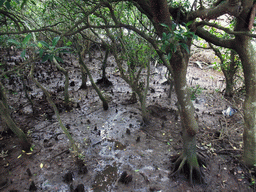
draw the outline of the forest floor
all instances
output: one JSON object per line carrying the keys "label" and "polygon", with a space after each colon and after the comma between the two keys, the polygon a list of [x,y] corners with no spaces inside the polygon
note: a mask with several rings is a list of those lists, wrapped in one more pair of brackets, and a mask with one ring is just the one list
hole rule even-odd
{"label": "forest floor", "polygon": [[[189,65],[187,78],[193,94],[193,100],[199,125],[199,132],[197,136],[197,145],[198,153],[206,160],[206,166],[202,167],[205,183],[201,184],[190,185],[185,175],[170,176],[172,166],[171,157],[182,151],[181,126],[177,111],[176,103],[177,99],[173,90],[169,98],[169,85],[163,84],[165,80],[166,67],[159,65],[151,67],[150,88],[147,99],[147,108],[151,119],[150,124],[141,125],[141,112],[139,102],[134,103],[128,102],[132,91],[119,75],[112,55],[108,59],[107,74],[113,85],[107,88],[100,86],[109,102],[109,108],[106,112],[102,107],[102,103],[89,82],[86,90],[80,89],[81,83],[81,76],[78,63],[74,59],[72,65],[69,57],[66,58],[64,67],[69,70],[70,78],[70,85],[69,92],[73,105],[70,111],[64,110],[63,97],[64,78],[55,67],[48,63],[38,65],[35,74],[38,80],[48,89],[60,111],[62,121],[69,131],[81,150],[80,158],[84,159],[84,163],[73,155],[67,138],[61,129],[52,109],[43,95],[42,91],[29,81],[25,82],[34,103],[35,109],[34,115],[28,101],[25,97],[21,80],[17,74],[3,80],[2,81],[8,91],[9,103],[13,118],[19,127],[25,131],[32,142],[33,150],[29,153],[22,151],[20,143],[16,136],[9,131],[0,133],[0,191],[47,191],[51,192],[78,191],[103,191],[137,191],[141,192],[154,191],[166,192],[171,191],[181,192],[206,191],[255,191],[254,183],[255,173],[247,168],[242,164],[242,158],[243,144],[242,140],[243,126],[242,106],[244,95],[236,95],[231,99],[225,99],[221,93],[225,86],[223,74],[212,69],[208,64],[212,64],[215,59],[213,54],[200,51],[196,51],[192,56]],[[101,52],[96,51],[92,63],[86,57],[85,61],[91,70],[95,81],[101,77],[100,67],[103,60]],[[229,107],[237,110],[230,118],[221,112]],[[120,183],[120,177],[125,171],[128,175]],[[8,64],[8,69],[16,64],[11,60]],[[28,73],[28,68],[21,73]],[[0,121],[0,127],[4,123]],[[1,57],[6,53],[2,52]],[[13,55],[13,59],[18,57]]]}

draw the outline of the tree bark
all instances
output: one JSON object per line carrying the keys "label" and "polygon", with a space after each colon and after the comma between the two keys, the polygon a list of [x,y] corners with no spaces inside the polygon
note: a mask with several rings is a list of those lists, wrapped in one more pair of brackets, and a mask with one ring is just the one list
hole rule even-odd
{"label": "tree bark", "polygon": [[[166,55],[170,52],[172,56],[170,60],[171,67],[167,66],[173,76],[175,89],[178,100],[179,105],[179,109],[182,125],[182,129],[183,149],[182,153],[175,163],[175,167],[174,172],[180,172],[184,165],[187,164],[189,169],[190,180],[191,184],[193,179],[192,176],[194,170],[196,175],[200,175],[198,179],[201,181],[201,174],[197,157],[196,148],[196,134],[198,131],[198,125],[196,120],[194,116],[194,108],[191,100],[191,96],[187,85],[186,76],[189,58],[189,54],[186,50],[182,48],[180,44],[175,40],[169,43],[175,43],[177,48],[175,52],[168,48],[166,50]],[[158,35],[162,36],[163,32],[170,32],[160,26],[163,23],[171,29],[172,22],[170,19],[170,15],[169,10],[167,6],[167,1],[163,0],[159,1],[155,0],[151,0],[151,6],[156,29]],[[186,43],[190,51],[190,49],[192,39],[188,39]]]}
{"label": "tree bark", "polygon": [[256,51],[252,44],[251,43],[250,39],[246,37],[240,37],[242,38],[237,38],[237,41],[239,41],[239,45],[243,48],[241,50],[237,50],[241,59],[244,73],[246,92],[246,97],[244,103],[244,118],[245,124],[243,136],[244,144],[244,161],[246,165],[250,166],[254,166],[256,163],[256,64],[255,66],[256,60]]}
{"label": "tree bark", "polygon": [[12,131],[21,139],[22,147],[24,150],[28,152],[31,146],[30,142],[28,140],[26,135],[15,123],[12,119],[7,111],[8,111],[4,103],[0,99],[0,113],[1,117]]}
{"label": "tree bark", "polygon": [[[243,157],[244,159],[244,163],[248,166],[253,167],[256,163],[256,48],[252,45],[251,38],[247,36],[237,35],[235,37],[236,45],[235,49],[239,55],[242,63],[245,81],[246,93],[246,97],[244,103],[244,118],[245,124],[243,136],[244,144],[244,153]],[[242,14],[237,18],[237,22],[235,30],[244,31],[249,31],[248,24],[247,20],[254,2],[251,0],[243,0],[243,6],[244,8]]]}
{"label": "tree bark", "polygon": [[[196,176],[201,174],[197,157],[196,148],[196,135],[198,131],[198,125],[196,120],[194,116],[194,107],[191,100],[191,95],[187,85],[186,77],[189,55],[187,52],[179,50],[175,53],[170,61],[174,72],[173,74],[174,82],[175,89],[178,100],[179,106],[179,111],[181,119],[182,125],[182,130],[183,148],[182,153],[179,159],[174,163],[179,165],[174,165],[179,167],[176,171],[180,171],[180,167],[182,164],[187,163],[189,168],[190,176],[190,181],[192,184],[193,180],[192,176],[194,171],[196,171]],[[201,181],[201,175],[198,179]]]}
{"label": "tree bark", "polygon": [[254,166],[255,163],[256,165],[256,64],[255,66],[256,60],[256,51],[252,44],[251,43],[250,38],[244,36],[242,37],[237,37],[236,39],[239,44],[242,48],[241,50],[237,49],[237,51],[241,59],[242,63],[245,81],[246,93],[246,97],[244,103],[244,118],[245,124],[243,136],[244,142],[244,161],[246,165],[250,166]]}

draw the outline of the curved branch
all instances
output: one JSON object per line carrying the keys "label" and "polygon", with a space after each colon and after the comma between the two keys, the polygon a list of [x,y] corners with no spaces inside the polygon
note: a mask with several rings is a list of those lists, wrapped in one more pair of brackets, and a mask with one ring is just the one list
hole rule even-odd
{"label": "curved branch", "polygon": [[193,20],[199,17],[199,18],[204,19],[213,19],[225,14],[228,14],[237,17],[239,16],[243,9],[243,8],[240,1],[236,0],[228,0],[224,1],[218,5],[217,6],[206,9],[200,9],[189,14],[188,18],[189,20]]}
{"label": "curved branch", "polygon": [[11,15],[13,16],[9,15],[12,14],[3,10],[0,10],[0,14],[2,14],[11,19],[17,26],[19,31],[21,31],[18,20],[16,19],[18,18],[13,18],[16,16]]}
{"label": "curved branch", "polygon": [[204,29],[202,28],[204,27],[197,27],[196,34],[197,35],[208,42],[209,42],[217,46],[219,46],[227,48],[234,49],[235,45],[234,47],[234,39],[230,39],[228,40],[220,38],[219,38],[216,36],[212,34]]}

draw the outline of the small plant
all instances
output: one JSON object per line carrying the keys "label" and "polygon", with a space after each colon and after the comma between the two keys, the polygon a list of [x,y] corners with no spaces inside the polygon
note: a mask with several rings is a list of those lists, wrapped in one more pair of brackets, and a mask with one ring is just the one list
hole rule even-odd
{"label": "small plant", "polygon": [[59,35],[58,37],[54,37],[52,41],[51,45],[47,43],[44,41],[39,41],[37,45],[39,48],[39,55],[42,59],[42,62],[44,62],[48,60],[53,61],[54,57],[58,62],[63,62],[63,61],[60,57],[56,56],[60,53],[69,53],[70,47],[69,47],[72,43],[67,41],[66,46],[62,47],[57,47],[57,44],[60,39]]}
{"label": "small plant", "polygon": [[[65,83],[64,94],[64,98],[65,104],[68,109],[69,105],[69,92],[68,94],[69,80],[68,71],[62,67],[60,66],[59,62],[63,63],[62,62],[64,61],[59,57],[56,55],[60,53],[68,53],[70,48],[67,46],[56,48],[57,44],[60,39],[60,37],[54,37],[52,41],[52,44],[50,45],[44,41],[42,41],[38,42],[37,46],[39,47],[39,54],[42,59],[42,62],[44,62],[48,60],[53,61],[56,66],[65,76]],[[67,45],[71,45],[71,42],[69,42],[65,44]]]}
{"label": "small plant", "polygon": [[28,45],[28,43],[30,40],[32,36],[33,35],[29,34],[22,40],[24,41],[20,42],[16,40],[12,39],[8,39],[7,42],[11,45],[15,45],[17,49],[22,49],[21,56],[24,60],[26,53],[26,49]]}
{"label": "small plant", "polygon": [[203,89],[204,88],[202,88],[198,85],[197,84],[195,88],[193,87],[190,88],[191,94],[191,100],[195,100],[197,96],[201,94]]}

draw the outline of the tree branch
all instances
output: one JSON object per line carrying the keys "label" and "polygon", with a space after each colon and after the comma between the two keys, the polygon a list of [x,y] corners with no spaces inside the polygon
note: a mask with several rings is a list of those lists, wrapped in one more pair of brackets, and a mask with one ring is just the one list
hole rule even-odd
{"label": "tree branch", "polygon": [[49,31],[55,33],[59,35],[61,35],[61,32],[48,28],[47,28],[43,27],[45,28],[30,30],[25,30],[17,32],[1,32],[0,35],[4,35],[19,34],[24,34],[28,33],[37,32]]}
{"label": "tree branch", "polygon": [[243,9],[242,5],[241,7],[241,2],[238,0],[227,0],[222,2],[216,6],[211,8],[198,10],[193,12],[189,14],[188,19],[189,20],[193,20],[199,17],[199,18],[204,19],[214,19],[222,15],[227,14],[237,17],[239,16]]}
{"label": "tree branch", "polygon": [[242,35],[251,37],[256,38],[256,34],[253,34],[247,31],[233,31],[228,28],[223,27],[218,25],[217,24],[204,21],[200,21],[202,22],[199,22],[195,25],[200,26],[205,25],[216,28],[222,30],[227,33],[233,35]]}
{"label": "tree branch", "polygon": [[207,31],[202,27],[198,26],[200,27],[197,27],[196,34],[197,35],[203,39],[207,40],[206,41],[218,46],[219,46],[232,49],[234,48],[234,39],[228,39],[230,40],[219,38]]}

